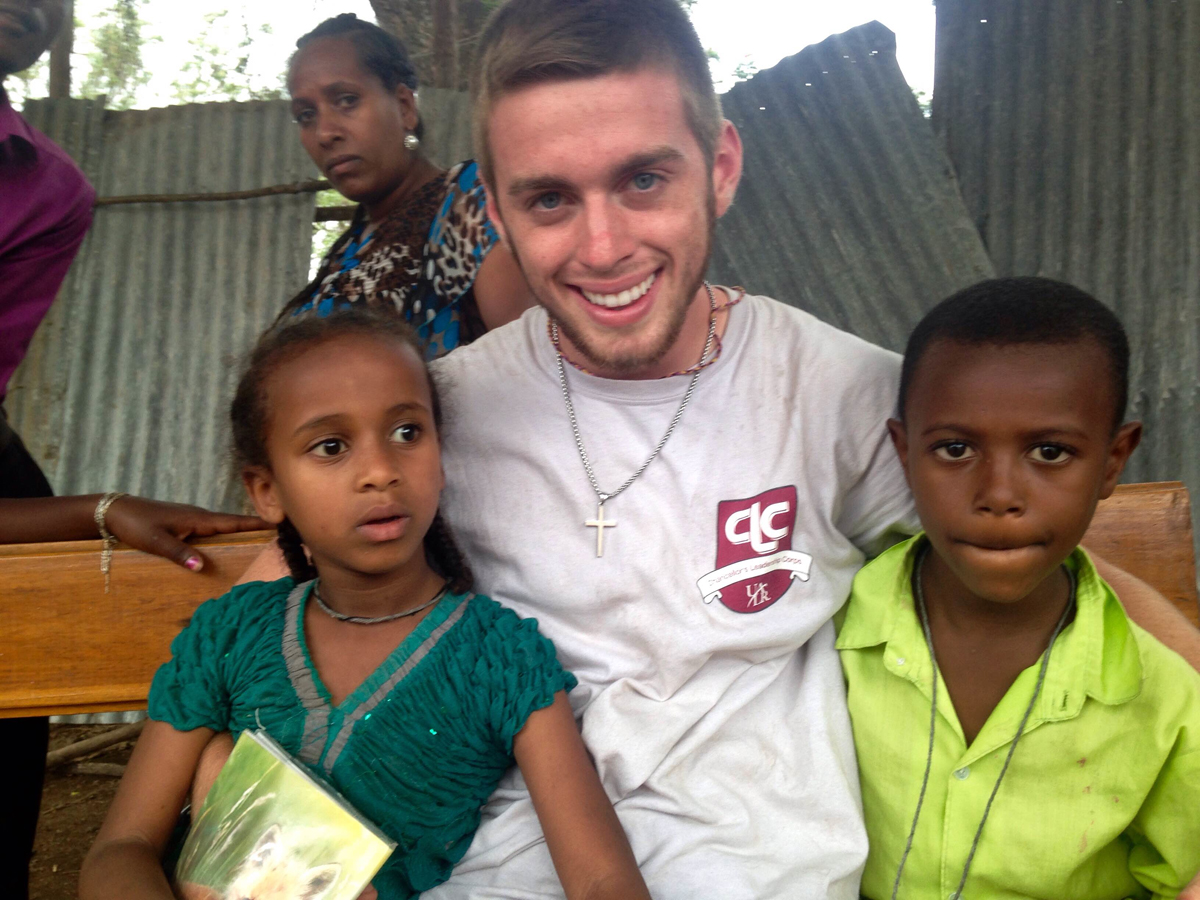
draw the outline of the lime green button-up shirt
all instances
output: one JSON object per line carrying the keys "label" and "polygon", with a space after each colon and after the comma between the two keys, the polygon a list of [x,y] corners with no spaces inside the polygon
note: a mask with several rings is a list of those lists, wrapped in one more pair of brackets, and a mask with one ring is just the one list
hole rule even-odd
{"label": "lime green button-up shirt", "polygon": [[[1055,644],[1042,690],[990,812],[963,894],[963,900],[1018,898],[1090,900],[1176,896],[1200,867],[1200,673],[1128,620],[1120,604],[1081,549],[1066,561],[1077,575],[1077,614]],[[910,577],[920,536],[890,549],[858,573],[838,639],[856,745],[870,850],[861,887],[864,897],[888,899],[916,808],[928,751],[932,663],[914,607]],[[904,873],[898,897],[937,900],[954,896],[977,828],[1017,728],[1035,688],[1040,662],[1022,672],[968,747],[943,681],[939,683],[937,723],[931,774],[912,849]]]}

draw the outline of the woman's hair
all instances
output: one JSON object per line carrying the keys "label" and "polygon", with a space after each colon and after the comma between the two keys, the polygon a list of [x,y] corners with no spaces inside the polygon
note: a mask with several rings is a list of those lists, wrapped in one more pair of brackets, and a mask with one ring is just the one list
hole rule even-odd
{"label": "woman's hair", "polygon": [[[268,385],[271,375],[282,365],[331,340],[346,336],[367,336],[385,340],[390,339],[410,347],[423,359],[424,350],[414,331],[398,317],[360,306],[351,306],[337,311],[325,318],[307,317],[277,326],[265,332],[253,350],[240,381],[230,410],[235,458],[241,468],[258,467],[270,470],[266,441],[270,420]],[[424,538],[424,547],[428,563],[448,581],[451,592],[464,593],[473,586],[473,574],[439,511]],[[298,582],[310,580],[318,575],[302,547],[302,536],[286,517],[278,526],[278,542],[292,575]],[[441,430],[442,410],[436,385],[426,370],[435,424]]]}
{"label": "woman's hair", "polygon": [[[296,48],[288,64],[289,71],[300,53],[310,43],[323,38],[341,37],[348,39],[355,50],[360,67],[379,78],[388,92],[394,92],[397,86],[403,84],[416,93],[419,82],[405,45],[396,37],[375,24],[360,19],[353,13],[344,13],[324,21],[311,31],[297,40]],[[419,139],[424,137],[424,123],[419,119],[414,133]]]}

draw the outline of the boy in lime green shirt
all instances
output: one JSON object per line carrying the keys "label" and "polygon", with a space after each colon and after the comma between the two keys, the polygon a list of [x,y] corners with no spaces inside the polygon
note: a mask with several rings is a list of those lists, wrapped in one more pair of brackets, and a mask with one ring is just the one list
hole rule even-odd
{"label": "boy in lime green shirt", "polygon": [[1141,435],[1141,423],[1124,423],[1129,351],[1123,328],[1110,310],[1080,290],[1042,278],[987,281],[944,301],[917,326],[907,348],[901,380],[900,419],[888,422],[926,531],[865,566],[856,580],[838,639],[858,757],[870,850],[861,890],[866,898],[1044,898],[1090,900],[1176,896],[1200,867],[1200,673],[1131,622],[1079,545],[1099,499],[1109,496]]}

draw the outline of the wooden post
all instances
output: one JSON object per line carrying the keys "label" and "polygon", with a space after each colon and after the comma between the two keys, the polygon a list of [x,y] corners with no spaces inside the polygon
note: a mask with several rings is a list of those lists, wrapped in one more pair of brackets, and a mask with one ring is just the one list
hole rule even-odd
{"label": "wooden post", "polygon": [[71,97],[71,57],[73,46],[75,25],[74,18],[74,0],[64,0],[65,16],[61,31],[51,48],[50,65],[49,96],[53,99],[64,99]]}
{"label": "wooden post", "polygon": [[432,14],[431,69],[434,86],[453,89],[457,87],[458,73],[458,64],[457,25],[458,19],[457,0],[432,0]]}

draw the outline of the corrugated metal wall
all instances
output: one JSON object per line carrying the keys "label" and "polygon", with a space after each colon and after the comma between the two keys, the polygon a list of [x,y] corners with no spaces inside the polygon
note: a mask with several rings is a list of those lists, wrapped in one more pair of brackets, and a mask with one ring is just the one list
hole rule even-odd
{"label": "corrugated metal wall", "polygon": [[[65,285],[11,385],[6,405],[13,423],[60,493],[87,493],[113,489],[216,508],[240,508],[243,496],[229,465],[227,411],[241,357],[281,307],[306,281],[311,243],[314,196],[294,195],[221,203],[132,205],[97,208],[94,224]],[[95,101],[33,101],[25,111],[30,121],[67,149],[86,171],[100,196],[224,192],[302,181],[316,175],[296,136],[286,102],[204,104],[145,111],[105,112]]]}
{"label": "corrugated metal wall", "polygon": [[726,115],[737,125],[746,149],[745,172],[734,206],[719,224],[712,270],[714,279],[773,296],[874,342],[899,350],[922,312],[953,291],[992,275],[992,266],[958,192],[955,177],[896,62],[894,34],[876,21],[825,40],[736,86],[722,98]]}
{"label": "corrugated metal wall", "polygon": [[1200,128],[1200,4],[1194,0],[938,0],[934,119],[958,172],[963,194],[999,273],[1056,277],[1084,287],[1118,310],[1129,332],[1133,350],[1131,414],[1146,422],[1147,436],[1131,461],[1127,481],[1185,479],[1195,498],[1200,490]]}

